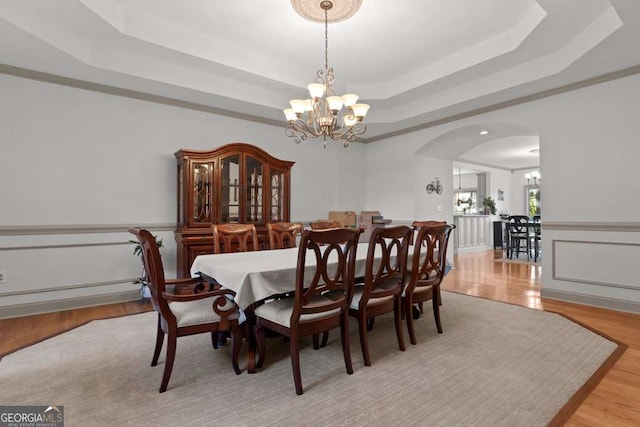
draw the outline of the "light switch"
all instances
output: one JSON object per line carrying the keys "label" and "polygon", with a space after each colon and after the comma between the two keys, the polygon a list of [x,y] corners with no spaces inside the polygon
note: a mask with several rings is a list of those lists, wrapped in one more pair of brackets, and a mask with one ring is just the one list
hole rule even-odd
{"label": "light switch", "polygon": [[442,212],[443,210],[443,209],[442,205],[437,205],[436,209],[438,212]]}

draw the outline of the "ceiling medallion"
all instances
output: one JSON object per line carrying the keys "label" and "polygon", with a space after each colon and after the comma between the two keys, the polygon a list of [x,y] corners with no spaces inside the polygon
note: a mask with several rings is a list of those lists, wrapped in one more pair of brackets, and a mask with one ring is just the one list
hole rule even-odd
{"label": "ceiling medallion", "polygon": [[[362,0],[290,0],[295,11],[304,18],[314,22],[325,23],[325,9],[327,12],[327,22],[337,22],[345,20],[354,15],[360,8]],[[327,7],[328,2],[332,6]]]}

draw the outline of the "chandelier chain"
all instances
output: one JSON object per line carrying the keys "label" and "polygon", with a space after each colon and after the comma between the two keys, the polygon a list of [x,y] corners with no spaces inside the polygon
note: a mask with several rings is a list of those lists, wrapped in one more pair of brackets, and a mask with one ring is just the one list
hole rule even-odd
{"label": "chandelier chain", "polygon": [[328,67],[329,69],[328,62],[328,9],[324,9],[325,15],[325,69],[328,74]]}

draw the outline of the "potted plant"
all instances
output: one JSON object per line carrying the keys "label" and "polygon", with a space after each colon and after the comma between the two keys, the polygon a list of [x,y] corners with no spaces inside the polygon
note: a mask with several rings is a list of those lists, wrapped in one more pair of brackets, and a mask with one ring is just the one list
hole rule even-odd
{"label": "potted plant", "polygon": [[495,215],[496,213],[496,207],[495,200],[490,196],[488,196],[483,199],[484,214],[486,215],[490,214]]}
{"label": "potted plant", "polygon": [[[142,297],[142,302],[147,302],[151,298],[151,294],[150,290],[148,286],[148,276],[145,269],[144,264],[144,256],[141,245],[138,241],[134,240],[129,240],[130,243],[135,244],[133,251],[133,254],[140,257],[142,266],[141,276],[136,279],[132,284],[139,284],[140,286],[139,291]],[[156,235],[153,235],[159,249],[163,247],[163,243],[162,239],[158,239]]]}

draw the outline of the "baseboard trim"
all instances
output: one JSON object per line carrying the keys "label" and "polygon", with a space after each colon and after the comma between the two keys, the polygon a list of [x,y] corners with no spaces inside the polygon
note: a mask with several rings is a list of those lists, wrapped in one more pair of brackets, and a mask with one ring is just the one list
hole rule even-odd
{"label": "baseboard trim", "polygon": [[547,289],[543,287],[540,292],[541,298],[547,299],[551,299],[574,303],[604,308],[614,310],[640,314],[640,302],[629,301],[606,297],[557,290],[551,289]]}
{"label": "baseboard trim", "polygon": [[141,297],[137,290],[106,294],[56,300],[33,303],[18,304],[9,306],[0,307],[0,319],[26,316],[88,307],[139,300]]}

